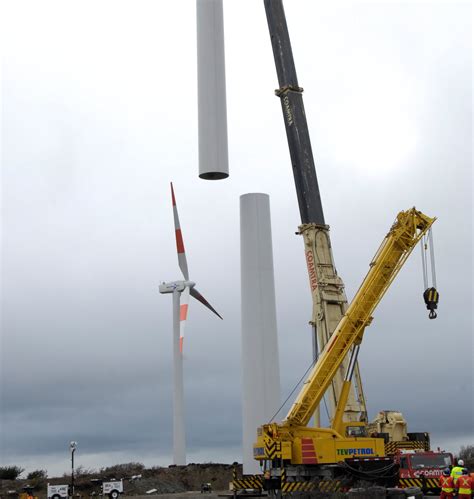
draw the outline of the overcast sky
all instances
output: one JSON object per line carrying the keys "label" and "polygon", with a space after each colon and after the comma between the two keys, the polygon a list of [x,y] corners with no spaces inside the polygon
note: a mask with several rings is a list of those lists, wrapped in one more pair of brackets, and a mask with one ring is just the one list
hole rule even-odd
{"label": "overcast sky", "polygon": [[[300,221],[280,104],[274,94],[277,80],[262,0],[224,0],[230,176],[226,181],[205,181],[198,179],[195,1],[25,1],[3,2],[2,127],[2,309],[0,465],[15,465],[59,474],[69,469],[69,440],[78,440],[76,463],[92,469],[129,461],[165,466],[171,463],[172,297],[157,292],[160,281],[179,279],[169,186],[174,181],[191,279],[224,318],[222,322],[196,301],[191,302],[185,345],[185,393],[188,462],[241,462],[241,417],[239,195],[252,191],[270,194],[283,400],[309,365],[311,300],[301,237],[293,235]],[[326,220],[330,225],[335,262],[351,299],[368,268],[368,264],[398,211],[414,206],[437,219],[434,232],[440,306],[438,320],[430,321],[422,299],[423,285],[420,252],[416,250],[381,303],[364,338],[359,361],[370,415],[382,409],[400,409],[409,421],[409,431],[430,431],[433,444],[456,452],[462,444],[473,444],[472,199],[472,15],[470,2],[323,2],[287,0],[285,5],[299,81],[302,85]]]}

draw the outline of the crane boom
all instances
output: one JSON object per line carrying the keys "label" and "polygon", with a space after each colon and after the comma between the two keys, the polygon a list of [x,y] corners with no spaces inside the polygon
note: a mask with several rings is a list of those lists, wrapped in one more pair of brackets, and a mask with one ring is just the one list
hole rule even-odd
{"label": "crane boom", "polygon": [[412,208],[407,211],[399,213],[395,222],[376,253],[370,265],[370,269],[345,314],[319,358],[286,418],[285,423],[292,425],[306,426],[325,392],[331,380],[349,351],[355,345],[360,344],[365,327],[370,324],[373,312],[411,252],[417,243],[428,230],[435,220]]}
{"label": "crane boom", "polygon": [[[342,279],[338,276],[334,262],[329,234],[329,226],[325,224],[324,215],[302,95],[303,89],[299,87],[289,34],[282,0],[264,0],[268,26],[270,34],[279,85],[279,89],[275,92],[281,102],[302,226],[299,227],[299,233],[303,236],[313,305],[310,323],[312,327],[313,337],[313,358],[317,359],[319,352],[328,342],[336,326],[347,309],[347,300]],[[351,388],[344,414],[347,421],[367,421],[367,414],[363,390],[357,362],[354,371],[355,386],[357,393]],[[331,387],[328,391],[328,402],[330,417],[334,416],[347,365],[347,359],[331,382]],[[316,426],[319,426],[319,415],[317,411]]]}
{"label": "crane boom", "polygon": [[324,225],[324,216],[308,128],[302,96],[303,89],[299,88],[295,66],[282,0],[264,0],[276,68],[280,88],[275,93],[280,97],[285,124],[291,159],[301,219],[302,223],[314,223]]}

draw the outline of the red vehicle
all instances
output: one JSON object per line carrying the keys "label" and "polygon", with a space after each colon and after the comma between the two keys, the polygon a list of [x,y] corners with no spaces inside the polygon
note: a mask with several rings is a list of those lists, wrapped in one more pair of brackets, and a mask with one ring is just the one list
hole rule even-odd
{"label": "red vehicle", "polygon": [[429,492],[435,492],[439,491],[439,479],[444,469],[451,468],[454,464],[453,454],[446,452],[423,451],[417,452],[413,450],[407,451],[400,450],[394,457],[395,461],[400,464],[399,477],[399,487],[405,488],[412,487],[420,487],[424,493]]}

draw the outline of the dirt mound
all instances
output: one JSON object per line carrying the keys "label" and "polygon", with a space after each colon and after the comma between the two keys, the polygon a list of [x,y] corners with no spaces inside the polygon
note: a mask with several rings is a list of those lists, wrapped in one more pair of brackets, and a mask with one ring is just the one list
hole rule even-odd
{"label": "dirt mound", "polygon": [[[123,473],[121,466],[108,468],[99,473],[80,473],[75,478],[75,493],[83,498],[101,494],[98,480],[115,479],[124,479],[124,495],[144,495],[152,489],[156,489],[155,494],[163,494],[186,493],[192,491],[200,491],[202,483],[210,483],[214,491],[223,491],[229,489],[229,483],[232,479],[234,465],[228,464],[205,463],[199,464],[193,463],[186,466],[179,466],[144,468],[136,471],[135,475],[141,474],[140,479],[130,480],[132,473]],[[0,499],[16,499],[22,493],[25,486],[29,485],[33,487],[33,494],[41,499],[45,498],[47,494],[47,483],[54,484],[70,484],[70,475],[57,478],[26,480],[0,480]],[[241,465],[237,465],[237,473],[242,473]]]}

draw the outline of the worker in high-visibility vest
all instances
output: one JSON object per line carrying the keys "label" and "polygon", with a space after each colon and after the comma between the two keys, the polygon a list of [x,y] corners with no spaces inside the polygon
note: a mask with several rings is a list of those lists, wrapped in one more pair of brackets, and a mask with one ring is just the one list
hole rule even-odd
{"label": "worker in high-visibility vest", "polygon": [[462,471],[464,467],[464,461],[461,459],[459,459],[456,466],[453,467],[451,471],[451,476],[452,476],[454,480],[454,484],[456,485],[458,478],[462,475]]}
{"label": "worker in high-visibility vest", "polygon": [[473,487],[472,480],[467,469],[465,467],[462,472],[462,475],[458,478],[456,487],[458,490],[458,499],[471,499],[471,495]]}
{"label": "worker in high-visibility vest", "polygon": [[439,481],[439,486],[441,489],[440,499],[453,498],[454,496],[454,480],[450,473],[450,469],[446,468],[443,472],[442,476],[440,476]]}

